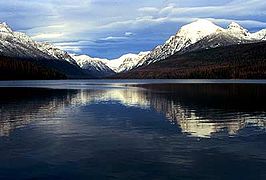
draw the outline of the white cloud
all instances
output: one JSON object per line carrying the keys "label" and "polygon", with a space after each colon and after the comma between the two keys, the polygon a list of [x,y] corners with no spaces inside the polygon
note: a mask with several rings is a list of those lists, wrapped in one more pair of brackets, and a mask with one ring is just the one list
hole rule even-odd
{"label": "white cloud", "polygon": [[265,28],[266,26],[266,22],[259,21],[253,20],[244,20],[228,19],[220,19],[210,18],[206,18],[212,21],[213,22],[223,24],[228,24],[232,22],[236,22],[240,24],[245,27],[250,27]]}
{"label": "white cloud", "polygon": [[37,40],[41,41],[46,40],[57,39],[64,36],[64,34],[62,33],[41,33],[43,34],[38,34],[34,36],[31,37],[35,40]]}
{"label": "white cloud", "polygon": [[125,36],[131,36],[135,34],[131,32],[125,32]]}
{"label": "white cloud", "polygon": [[[257,16],[266,16],[266,1],[258,0],[236,0],[228,3],[216,5],[212,5],[204,6],[205,5],[198,6],[180,7],[173,3],[168,4],[159,8],[150,6],[137,9],[144,14],[131,19],[125,19],[118,21],[113,21],[109,23],[102,25],[96,28],[101,30],[108,29],[132,29],[145,28],[156,25],[169,22],[171,23],[176,22],[177,26],[184,23],[188,23],[195,20],[199,18],[211,19],[213,21],[218,23],[223,24],[233,21],[240,22],[248,28],[261,28],[265,27],[265,21],[261,18],[256,19]],[[151,12],[157,12],[156,15],[152,14]],[[160,29],[162,31],[164,30]]]}
{"label": "white cloud", "polygon": [[127,39],[127,37],[121,36],[110,36],[108,37],[102,38],[99,40],[106,41],[110,41],[123,40]]}
{"label": "white cloud", "polygon": [[145,13],[149,14],[151,13],[152,14],[160,12],[159,11],[159,9],[155,7],[141,7],[143,8],[139,8],[138,11],[142,12],[140,13],[144,13],[147,14]]}
{"label": "white cloud", "polygon": [[76,46],[56,46],[65,51],[66,51],[74,53],[72,52],[77,53],[83,52],[82,51],[82,47]]}
{"label": "white cloud", "polygon": [[218,16],[228,17],[232,16],[241,18],[241,17],[249,15],[250,16],[261,15],[265,15],[266,5],[266,1],[260,0],[237,0],[229,2],[223,5],[213,5],[189,7],[180,7],[173,3],[167,6],[160,9],[159,13],[164,16],[185,17],[220,17]]}

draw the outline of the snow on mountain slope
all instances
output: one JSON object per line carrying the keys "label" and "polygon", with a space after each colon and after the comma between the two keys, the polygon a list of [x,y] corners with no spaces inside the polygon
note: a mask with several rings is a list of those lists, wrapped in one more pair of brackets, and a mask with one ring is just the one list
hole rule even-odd
{"label": "snow on mountain slope", "polygon": [[31,41],[30,37],[29,37],[22,33],[13,32],[5,23],[1,24],[0,22],[0,55],[5,56],[11,57],[30,58],[34,58],[38,57],[43,58],[49,58],[49,56],[43,52],[39,49],[38,50],[37,43],[32,41]]}
{"label": "snow on mountain slope", "polygon": [[178,53],[182,54],[182,53],[194,51],[204,49],[209,49],[223,46],[227,46],[236,44],[240,44],[252,42],[256,42],[258,40],[257,39],[252,37],[252,34],[248,32],[249,31],[242,27],[238,24],[234,22],[232,22],[228,27],[227,29],[224,29],[216,31],[216,32],[205,37],[199,41],[193,44],[186,48],[179,51]]}
{"label": "snow on mountain slope", "polygon": [[251,35],[252,38],[259,40],[266,40],[266,29],[263,29],[259,31],[252,34]]}
{"label": "snow on mountain slope", "polygon": [[135,67],[138,63],[147,53],[144,52],[139,54],[128,54],[114,60],[101,59],[97,58],[92,58],[88,56],[74,56],[75,60],[66,52],[58,48],[51,44],[42,42],[37,42],[27,35],[23,33],[19,32],[13,32],[11,28],[5,23],[0,23],[0,55],[4,56],[22,58],[45,59],[51,59],[56,60],[65,61],[77,67],[79,66],[87,71],[91,71],[95,74],[102,76],[113,74],[115,70],[115,72],[121,72],[129,70]]}
{"label": "snow on mountain slope", "polygon": [[184,49],[183,49],[176,53],[182,54],[187,52],[198,51],[196,50],[206,49],[217,48],[217,47],[233,45],[234,44],[238,44],[244,41],[240,41],[239,38],[236,37],[226,33],[220,32],[218,32],[208,36],[197,42]]}
{"label": "snow on mountain slope", "polygon": [[107,62],[105,61],[108,66],[116,72],[118,73],[128,71],[136,67],[139,63],[141,59],[149,53],[150,52],[141,52],[138,54],[128,54],[124,55],[117,59],[107,61]]}
{"label": "snow on mountain slope", "polygon": [[250,43],[259,42],[263,40],[266,40],[266,30],[262,30],[258,32],[254,33],[247,32],[249,31],[238,24],[234,22],[232,22],[228,27],[228,28],[221,31],[218,31],[212,34],[207,36],[201,40],[180,51],[179,53],[189,52],[198,50],[203,49],[207,49],[219,47],[223,46],[227,46],[231,45],[238,44]]}
{"label": "snow on mountain slope", "polygon": [[235,37],[240,39],[241,40],[250,40],[252,39],[250,35],[250,34],[247,29],[244,28],[240,25],[235,22],[232,22],[232,24],[231,22],[225,32],[226,33],[231,35]]}
{"label": "snow on mountain slope", "polygon": [[141,52],[138,54],[131,54],[133,53],[123,55],[119,58],[111,60],[98,58],[93,58],[89,56],[85,55],[72,55],[72,56],[76,61],[79,66],[83,69],[90,69],[94,71],[101,72],[106,76],[107,75],[128,71],[136,67],[139,63],[142,58],[150,52]]}
{"label": "snow on mountain slope", "polygon": [[115,74],[115,72],[109,67],[106,64],[108,60],[107,59],[93,58],[89,56],[85,55],[72,55],[73,58],[81,68],[89,73],[90,73],[97,77],[104,77],[109,76]]}
{"label": "snow on mountain slope", "polygon": [[49,55],[55,59],[61,60],[65,60],[72,64],[76,64],[76,61],[66,52],[58,48],[51,44],[47,43],[37,43],[38,48],[43,52],[44,52]]}
{"label": "snow on mountain slope", "polygon": [[67,52],[63,51],[56,47],[50,44],[37,42],[33,40],[27,35],[23,33],[19,32],[13,32],[11,28],[5,23],[0,23],[0,55],[4,56],[13,57],[24,58],[53,59],[59,60],[66,61],[76,66],[77,66],[76,62],[75,61]]}
{"label": "snow on mountain slope", "polygon": [[177,35],[172,36],[166,41],[164,45],[158,46],[150,53],[143,58],[141,62],[142,63],[149,64],[166,58],[183,49],[193,44],[207,36],[216,32],[219,30],[221,31],[224,30],[220,27],[207,20],[198,20],[190,24],[184,26],[175,34]]}
{"label": "snow on mountain slope", "polygon": [[225,29],[216,25],[210,21],[201,19],[184,26],[173,36],[172,36],[162,45],[158,46],[150,52],[142,52],[138,54],[132,54],[132,53],[124,55],[119,58],[111,60],[106,59],[94,58],[84,55],[76,56],[72,56],[49,43],[36,42],[27,35],[20,32],[13,32],[11,28],[5,23],[0,23],[0,55],[4,56],[24,58],[47,59],[59,60],[75,66],[79,69],[80,67],[88,72],[90,71],[101,77],[114,74],[114,72],[118,73],[128,71],[137,67],[150,64],[164,59],[176,53],[182,53],[204,49],[214,48],[222,46],[226,46],[234,44],[239,44],[253,42],[258,42],[266,39],[266,29],[253,33],[247,32],[249,31],[238,24],[233,22]]}
{"label": "snow on mountain slope", "polygon": [[235,44],[239,44],[251,42],[257,42],[262,40],[266,40],[266,30],[262,30],[256,33],[251,33],[247,30],[238,24],[233,22],[229,25],[227,29],[225,29],[216,25],[210,21],[206,20],[200,20],[202,19],[196,21],[182,27],[175,35],[170,37],[163,45],[158,46],[141,60],[137,66],[146,65],[165,59],[170,56],[178,52],[185,53],[183,52],[193,51],[201,49],[216,48],[214,47],[225,46]]}
{"label": "snow on mountain slope", "polygon": [[124,55],[117,59],[112,60],[104,59],[100,59],[94,58],[95,63],[97,63],[93,65],[96,66],[98,62],[102,62],[107,65],[111,69],[117,73],[125,72],[143,65],[148,65],[157,61],[162,60],[176,53],[182,53],[194,51],[202,49],[216,48],[216,47],[253,42],[257,42],[263,39],[266,39],[266,30],[262,30],[256,33],[251,33],[246,29],[234,22],[233,22],[225,29],[216,25],[210,21],[206,20],[198,20],[182,27],[175,35],[170,37],[165,43],[165,44],[157,46],[153,51],[149,52],[144,52],[137,54],[128,54]]}
{"label": "snow on mountain slope", "polygon": [[4,22],[5,23],[0,23],[0,33],[4,32],[5,33],[12,33],[12,31],[10,27]]}

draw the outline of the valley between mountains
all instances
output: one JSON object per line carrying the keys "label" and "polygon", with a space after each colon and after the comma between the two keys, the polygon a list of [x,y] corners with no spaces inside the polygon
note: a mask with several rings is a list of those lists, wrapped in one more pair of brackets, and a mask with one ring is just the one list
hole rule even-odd
{"label": "valley between mountains", "polygon": [[175,35],[171,36],[165,43],[156,47],[151,51],[134,54],[131,53],[124,55],[117,59],[103,59],[84,55],[70,54],[51,44],[43,42],[37,42],[27,35],[20,32],[15,32],[5,23],[0,23],[0,80],[17,79],[67,79],[112,78],[135,79],[151,79],[155,78],[160,79],[164,78],[173,79],[177,78],[206,79],[266,79],[266,29],[252,33],[235,22],[230,23],[227,28],[223,28],[206,19],[200,19],[180,28]]}

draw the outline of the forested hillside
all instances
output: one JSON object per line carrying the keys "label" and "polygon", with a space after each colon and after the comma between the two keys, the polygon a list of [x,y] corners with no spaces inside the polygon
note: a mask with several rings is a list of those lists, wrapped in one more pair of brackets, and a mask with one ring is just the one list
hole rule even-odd
{"label": "forested hillside", "polygon": [[25,59],[19,59],[7,57],[0,56],[0,80],[18,80],[29,79],[33,80],[38,79],[64,79],[67,77],[61,73],[57,72],[56,70],[50,69],[43,67]]}

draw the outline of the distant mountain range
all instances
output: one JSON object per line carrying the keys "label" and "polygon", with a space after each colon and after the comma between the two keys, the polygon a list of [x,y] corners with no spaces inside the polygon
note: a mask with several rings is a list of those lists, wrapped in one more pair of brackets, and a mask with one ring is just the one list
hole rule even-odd
{"label": "distant mountain range", "polygon": [[[216,25],[210,21],[201,19],[181,27],[177,33],[169,38],[163,45],[159,45],[149,52],[142,52],[138,54],[126,54],[117,59],[110,60],[108,59],[94,58],[87,55],[71,55],[50,44],[33,41],[30,37],[25,34],[17,32],[13,32],[5,23],[0,24],[0,57],[16,59],[20,61],[22,60],[33,63],[39,67],[42,67],[42,71],[50,71],[50,74],[58,75],[58,77],[75,78],[101,78],[105,77],[122,78],[265,78],[265,69],[257,67],[259,63],[261,67],[265,67],[265,51],[266,29],[251,33],[237,23],[233,22],[225,29]],[[255,68],[248,69],[244,76],[242,71],[246,68],[239,69],[239,67],[245,67],[248,65]],[[233,69],[241,75],[232,74]],[[252,62],[253,64],[247,63]]]}
{"label": "distant mountain range", "polygon": [[138,54],[132,54],[132,53],[124,55],[117,59],[113,59],[111,60],[107,59],[93,58],[87,55],[72,55],[73,59],[75,59],[78,65],[86,72],[92,72],[98,77],[106,77],[114,75],[117,73],[120,73],[129,71],[141,65],[140,62],[144,56],[145,56],[150,52],[141,52]]}
{"label": "distant mountain range", "polygon": [[[187,63],[190,69],[188,71],[187,66],[183,67],[181,62],[176,64],[170,63],[168,59],[176,58],[182,55],[187,56],[191,53],[198,51],[200,51],[199,56],[201,58],[204,50],[215,49],[221,47],[228,47],[234,45],[231,49],[236,50],[236,46],[240,45],[254,43],[248,46],[239,46],[245,48],[251,47],[264,46],[265,44],[258,45],[257,43],[262,42],[266,39],[266,29],[264,29],[254,33],[249,32],[238,24],[233,22],[225,29],[216,25],[210,21],[201,19],[179,28],[181,29],[174,35],[170,37],[164,44],[158,46],[149,52],[142,53],[138,55],[134,54],[125,55],[118,59],[111,61],[104,59],[94,58],[99,62],[103,62],[108,67],[119,74],[111,77],[118,78],[189,78],[246,78],[243,76],[239,76],[229,75],[230,72],[225,76],[210,75],[206,76],[201,75],[199,76],[186,74],[186,75],[178,75],[171,70],[179,68],[185,69],[189,72],[193,69],[197,69],[197,66],[205,66],[203,62],[199,64],[192,61],[194,59],[188,59]],[[216,62],[217,63],[224,64],[225,59],[220,58],[221,62],[217,62],[218,57],[213,55],[208,56],[208,63]],[[254,52],[252,52],[253,59],[259,56],[265,55]],[[220,50],[223,55],[230,49],[225,48]],[[246,76],[251,78],[262,77],[258,75]],[[239,52],[235,52],[236,56],[240,57]],[[230,59],[234,59],[232,53]],[[263,52],[255,49],[262,54]],[[240,66],[242,62],[238,62]],[[229,68],[233,68],[231,64]],[[163,72],[162,67],[164,67]]]}
{"label": "distant mountain range", "polygon": [[104,77],[111,76],[115,74],[116,74],[116,72],[108,66],[107,67],[107,62],[110,60],[105,59],[93,58],[87,55],[72,55],[73,59],[75,59],[77,63],[83,70],[85,72],[94,74],[97,77]]}

